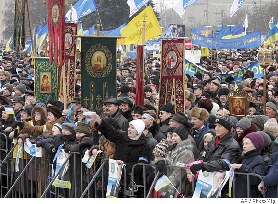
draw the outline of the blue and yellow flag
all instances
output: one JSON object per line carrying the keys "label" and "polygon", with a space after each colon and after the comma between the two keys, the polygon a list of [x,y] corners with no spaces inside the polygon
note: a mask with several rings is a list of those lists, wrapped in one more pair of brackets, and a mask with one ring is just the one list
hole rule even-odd
{"label": "blue and yellow flag", "polygon": [[9,39],[6,45],[6,49],[4,49],[8,52],[13,51],[14,48],[13,43],[13,34]]}
{"label": "blue and yellow flag", "polygon": [[277,26],[274,26],[273,28],[269,30],[265,37],[265,41],[266,45],[268,45],[273,46],[273,45],[278,39],[278,30]]}
{"label": "blue and yellow flag", "polygon": [[[148,6],[128,23],[127,26],[121,29],[121,36],[125,37],[125,43],[126,45],[131,44],[142,44],[143,38],[143,21],[146,20],[146,24],[145,41],[149,40],[154,39],[159,36],[163,33],[155,14],[151,6]],[[144,41],[143,44],[145,43]]]}
{"label": "blue and yellow flag", "polygon": [[241,23],[236,26],[228,25],[224,30],[220,32],[217,38],[218,39],[231,39],[240,37],[245,35],[246,33],[245,34],[245,29],[242,23]]}

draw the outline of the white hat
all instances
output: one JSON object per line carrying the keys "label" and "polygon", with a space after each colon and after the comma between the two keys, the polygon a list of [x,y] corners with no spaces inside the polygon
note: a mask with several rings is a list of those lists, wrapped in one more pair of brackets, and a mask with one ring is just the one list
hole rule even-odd
{"label": "white hat", "polygon": [[145,128],[145,124],[143,120],[141,119],[134,119],[136,120],[132,120],[129,124],[134,126],[134,127],[136,130],[139,136],[140,135],[143,133],[143,132]]}

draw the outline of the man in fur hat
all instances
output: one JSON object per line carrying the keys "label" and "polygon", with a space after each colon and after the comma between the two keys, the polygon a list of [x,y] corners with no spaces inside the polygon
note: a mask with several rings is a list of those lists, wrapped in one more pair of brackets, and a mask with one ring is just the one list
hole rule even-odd
{"label": "man in fur hat", "polygon": [[220,100],[221,104],[220,105],[221,108],[229,109],[229,107],[227,106],[229,106],[228,102],[230,90],[229,89],[225,87],[221,87],[218,91],[218,96]]}
{"label": "man in fur hat", "polygon": [[194,107],[191,111],[191,122],[195,125],[192,127],[192,131],[191,134],[193,137],[196,143],[197,148],[199,148],[199,146],[202,140],[204,135],[210,130],[208,126],[207,127],[206,122],[209,116],[209,114],[207,110],[203,108]]}

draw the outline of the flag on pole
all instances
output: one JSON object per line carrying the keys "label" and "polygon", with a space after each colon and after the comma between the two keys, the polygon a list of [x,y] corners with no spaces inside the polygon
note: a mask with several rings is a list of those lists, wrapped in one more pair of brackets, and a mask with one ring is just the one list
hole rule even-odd
{"label": "flag on pole", "polygon": [[234,1],[231,7],[230,12],[230,17],[232,17],[239,9],[242,5],[244,1],[245,0],[234,0]]}
{"label": "flag on pole", "polygon": [[78,20],[82,19],[81,18],[90,14],[97,10],[97,7],[94,0],[79,0],[73,5],[73,9],[71,9],[67,12],[66,16],[66,20],[69,21],[70,21],[70,14],[75,11],[76,11]]}
{"label": "flag on pole", "polygon": [[147,41],[151,39],[154,39],[159,36],[163,33],[156,16],[151,6],[148,6],[129,22],[126,27],[122,28],[121,31],[121,36],[125,37],[125,43],[126,45],[131,44],[142,44],[143,27],[143,23],[144,19],[146,22],[146,26],[145,41]]}
{"label": "flag on pole", "polygon": [[130,9],[130,13],[129,17],[133,16],[136,13],[141,9],[146,6],[147,6],[147,4],[151,1],[149,0],[128,0],[127,3],[129,5]]}
{"label": "flag on pole", "polygon": [[6,45],[5,51],[6,50],[8,52],[13,51],[14,48],[13,43],[13,34],[9,39]]}
{"label": "flag on pole", "polygon": [[182,19],[182,17],[185,11],[185,9],[195,3],[198,0],[179,0],[175,5],[173,8],[178,14]]}
{"label": "flag on pole", "polygon": [[272,46],[278,39],[278,30],[277,26],[274,26],[273,28],[268,31],[265,37],[265,40],[264,40],[266,44],[266,45],[270,45]]}
{"label": "flag on pole", "polygon": [[272,29],[276,24],[275,19],[274,21],[274,17],[272,17],[269,22],[269,29]]}
{"label": "flag on pole", "polygon": [[154,188],[157,192],[158,191],[163,188],[169,185],[170,183],[171,185],[171,182],[167,176],[165,175],[164,175],[160,177],[157,181]]}
{"label": "flag on pole", "polygon": [[248,16],[247,14],[244,21],[244,24],[245,32],[248,27]]}
{"label": "flag on pole", "polygon": [[77,22],[78,20],[78,15],[76,10],[72,5],[70,9],[66,14],[66,16],[65,16],[68,21],[73,22]]}

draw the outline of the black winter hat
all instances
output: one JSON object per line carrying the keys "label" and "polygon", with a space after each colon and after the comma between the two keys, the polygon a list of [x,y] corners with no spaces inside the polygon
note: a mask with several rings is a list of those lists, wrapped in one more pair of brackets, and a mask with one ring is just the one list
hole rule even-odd
{"label": "black winter hat", "polygon": [[218,123],[224,127],[228,130],[230,131],[232,127],[232,125],[229,115],[225,115],[221,116],[222,117],[216,119],[215,123]]}
{"label": "black winter hat", "polygon": [[62,116],[62,112],[58,107],[54,106],[48,106],[47,108],[47,112],[51,112],[54,116],[54,117],[58,119]]}
{"label": "black winter hat", "polygon": [[220,97],[222,95],[229,95],[230,91],[231,90],[225,87],[221,87],[218,91],[218,96]]}
{"label": "black winter hat", "polygon": [[188,137],[188,132],[184,126],[182,125],[181,125],[177,127],[172,131],[175,133],[182,139],[180,140],[186,140]]}
{"label": "black winter hat", "polygon": [[188,118],[182,113],[178,112],[174,114],[172,118],[174,120],[182,124],[187,128],[189,128],[193,127],[193,125],[189,120],[188,122]]}
{"label": "black winter hat", "polygon": [[163,105],[160,110],[163,111],[170,113],[175,114],[174,105],[172,103],[168,103],[164,105]]}

